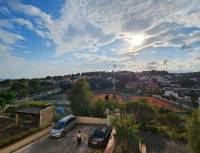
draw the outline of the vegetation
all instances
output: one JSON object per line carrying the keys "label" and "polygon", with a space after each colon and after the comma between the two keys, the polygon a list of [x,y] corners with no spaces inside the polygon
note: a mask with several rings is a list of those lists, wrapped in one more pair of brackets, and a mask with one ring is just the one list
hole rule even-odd
{"label": "vegetation", "polygon": [[129,145],[131,140],[131,142],[138,142],[138,138],[136,132],[137,134],[137,129],[138,129],[136,124],[135,124],[133,119],[129,116],[122,115],[124,116],[115,116],[111,122],[112,128],[113,126],[116,130],[116,136],[115,134],[117,141],[117,146],[120,145],[121,147],[119,151],[118,149],[118,152],[122,152],[124,153],[129,152],[129,148],[132,148]]}
{"label": "vegetation", "polygon": [[[156,108],[152,105],[148,104],[145,99],[142,99],[134,102],[132,101],[126,102],[122,104],[118,104],[115,99],[109,98],[103,100],[101,99],[91,102],[91,94],[88,83],[85,79],[81,79],[74,83],[72,87],[71,95],[72,109],[75,114],[80,115],[84,115],[98,117],[106,117],[106,109],[113,111],[117,108],[120,110],[122,116],[128,116],[128,118],[131,118],[133,125],[138,127],[138,130],[145,131],[149,131],[155,134],[165,135],[167,137],[177,140],[186,140],[187,129],[186,128],[185,121],[186,119],[181,117],[176,113],[169,110],[165,110]],[[118,121],[119,123],[119,118]]]}
{"label": "vegetation", "polygon": [[42,106],[40,107],[45,106],[49,105],[48,104],[47,102],[39,101],[31,101],[29,102],[24,105],[31,106],[35,107],[33,106],[37,107],[38,105],[38,107]]}
{"label": "vegetation", "polygon": [[193,90],[191,90],[189,95],[193,104],[193,105],[194,108],[198,108],[198,104],[199,106],[198,101],[199,95]]}
{"label": "vegetation", "polygon": [[72,112],[77,115],[89,115],[89,105],[91,97],[91,93],[89,85],[87,81],[87,80],[82,78],[75,82],[72,86],[70,97],[71,105]]}
{"label": "vegetation", "polygon": [[144,131],[149,131],[155,134],[159,134],[164,135],[167,137],[177,140],[185,140],[187,139],[186,134],[187,130],[186,128],[185,121],[186,119],[182,117],[182,118],[177,114],[168,110],[162,110],[164,109],[159,110],[153,106],[145,102],[145,100],[140,100],[135,102],[129,101],[131,102],[126,102],[126,104],[121,106],[121,113],[126,115],[130,115],[138,126],[139,130]]}
{"label": "vegetation", "polygon": [[106,106],[105,101],[101,100],[97,100],[97,101],[91,104],[90,107],[90,111],[92,116],[99,117],[101,118],[106,117]]}
{"label": "vegetation", "polygon": [[53,88],[53,85],[51,83],[47,82],[40,82],[36,80],[32,79],[33,80],[23,79],[18,79],[20,80],[15,80],[11,83],[9,91],[13,91],[16,92],[16,96],[19,97],[24,97],[40,92],[49,90]]}
{"label": "vegetation", "polygon": [[14,100],[15,96],[16,98],[16,93],[11,91],[6,92],[2,93],[0,95],[0,107],[3,107],[7,104],[12,104]]}
{"label": "vegetation", "polygon": [[125,104],[124,113],[129,114],[133,117],[135,122],[138,123],[145,122],[145,123],[155,119],[158,113],[156,109],[156,108],[151,105],[150,105],[143,99],[140,100],[135,102],[133,102],[131,101]]}
{"label": "vegetation", "polygon": [[187,125],[188,133],[187,132],[188,139],[188,147],[191,153],[200,153],[200,109],[199,109],[194,112],[193,113],[189,119],[188,122],[188,127]]}
{"label": "vegetation", "polygon": [[117,102],[113,99],[105,100],[97,99],[99,100],[90,103],[89,107],[90,111],[90,115],[94,117],[106,117],[106,110],[109,109],[110,111],[114,111],[117,107],[118,109],[118,105]]}
{"label": "vegetation", "polygon": [[6,110],[5,112],[9,117],[14,118],[15,116],[15,110],[21,108],[21,107],[25,107],[34,106],[32,107],[37,106],[35,107],[39,106],[38,107],[46,106],[49,104],[47,102],[41,101],[24,101],[24,102],[17,106],[9,106]]}

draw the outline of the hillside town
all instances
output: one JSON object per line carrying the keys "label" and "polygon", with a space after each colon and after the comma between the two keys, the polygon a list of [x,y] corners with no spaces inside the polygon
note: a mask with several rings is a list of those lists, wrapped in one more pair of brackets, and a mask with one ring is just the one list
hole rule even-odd
{"label": "hillside town", "polygon": [[0,0],[0,153],[200,153],[200,0],[27,0]]}
{"label": "hillside town", "polygon": [[[103,124],[109,124],[97,118],[109,116],[107,111],[117,113],[124,113],[121,107],[124,105],[130,106],[132,102],[136,102],[133,106],[133,113],[137,103],[137,101],[140,108],[145,109],[141,104],[144,102],[153,108],[159,110],[159,113],[164,112],[172,113],[174,119],[165,119],[171,122],[175,122],[176,115],[182,118],[179,122],[184,122],[186,116],[199,107],[200,99],[200,78],[199,72],[193,73],[187,73],[181,74],[169,73],[165,71],[147,71],[139,73],[126,71],[114,72],[98,72],[92,72],[82,73],[60,76],[48,76],[44,78],[26,79],[10,80],[6,79],[0,82],[1,92],[0,94],[1,98],[0,105],[1,103],[1,123],[5,122],[6,124],[1,127],[2,134],[1,137],[9,137],[11,131],[25,133],[19,137],[24,137],[25,135],[39,131],[45,127],[47,127],[46,131],[48,134],[49,126],[52,122],[56,123],[61,118],[72,113],[82,116],[77,118],[77,122],[84,123],[75,128],[72,132],[72,136],[78,129],[84,129],[87,131],[87,135],[89,134],[87,130],[93,130]],[[169,145],[165,151],[169,151],[175,149],[172,147],[177,147],[177,153],[187,152],[184,148],[186,137],[181,134],[177,136],[170,136],[164,131],[164,137],[157,138],[155,139],[160,139]],[[149,123],[143,127],[141,123],[136,120],[136,122],[140,123],[139,134],[144,140],[147,152],[158,150],[157,143],[150,145],[150,139],[154,138],[155,130],[159,131],[158,129],[151,127],[145,127],[151,125],[153,123]],[[84,100],[81,95],[80,99],[73,99],[81,94],[86,94],[87,90],[92,93],[89,100],[91,104],[79,107],[76,106],[84,104]],[[19,153],[38,152],[43,150],[40,146],[45,144],[41,143],[33,144],[39,146],[34,149],[22,149],[18,151]],[[84,80],[89,83],[87,89],[83,89],[86,91],[81,91],[80,80]],[[17,138],[11,138],[3,142],[3,138],[1,146],[3,147],[12,142],[17,140]],[[172,144],[165,138],[166,136],[176,140]],[[83,116],[98,117],[87,119]],[[138,146],[134,144],[131,144],[136,147],[133,150],[137,151]],[[151,131],[151,136],[143,131]],[[72,98],[73,90],[76,90],[74,94],[76,94]],[[150,114],[156,112],[148,110]],[[64,141],[69,141],[66,136]],[[52,143],[51,140],[46,140],[47,142]],[[105,102],[110,104],[106,107]],[[127,114],[130,110],[126,108]],[[93,126],[85,125],[89,123]],[[74,89],[76,84],[78,88]],[[84,106],[84,110],[80,107]],[[90,149],[87,151],[95,151]],[[53,150],[45,150],[48,152]],[[104,150],[100,150],[102,153]],[[78,91],[81,93],[76,93]]]}

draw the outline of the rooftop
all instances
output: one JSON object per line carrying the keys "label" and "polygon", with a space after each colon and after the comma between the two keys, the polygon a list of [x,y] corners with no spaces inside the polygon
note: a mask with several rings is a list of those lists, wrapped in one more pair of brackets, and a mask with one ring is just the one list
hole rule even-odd
{"label": "rooftop", "polygon": [[49,106],[34,106],[30,107],[27,107],[18,109],[14,112],[19,113],[33,114],[40,114],[40,111],[47,108]]}

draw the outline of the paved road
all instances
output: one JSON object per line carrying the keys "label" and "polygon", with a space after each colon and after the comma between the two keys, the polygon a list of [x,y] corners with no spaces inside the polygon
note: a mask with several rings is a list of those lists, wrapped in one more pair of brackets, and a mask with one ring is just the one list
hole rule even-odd
{"label": "paved road", "polygon": [[[67,133],[65,137],[59,139],[53,138],[48,137],[50,136],[46,136],[26,146],[15,152],[16,153],[94,153],[99,152],[97,153],[103,153],[103,149],[100,150],[95,148],[88,147],[87,144],[87,135],[91,134],[91,133],[97,126],[98,125],[93,125],[79,124],[81,125],[77,125],[68,133]],[[82,145],[77,146],[76,142],[76,138],[75,136],[79,129],[80,129],[85,137],[81,144]]]}

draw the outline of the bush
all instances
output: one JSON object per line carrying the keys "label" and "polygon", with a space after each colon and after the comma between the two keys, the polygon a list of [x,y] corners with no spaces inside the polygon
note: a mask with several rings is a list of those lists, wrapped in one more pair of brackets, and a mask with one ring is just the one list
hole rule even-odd
{"label": "bush", "polygon": [[106,106],[105,101],[99,100],[95,102],[94,101],[93,105],[90,106],[90,110],[91,108],[90,113],[93,115],[91,116],[98,117],[106,117],[106,113],[105,115],[106,110]]}
{"label": "bush", "polygon": [[200,109],[199,109],[195,111],[194,111],[191,116],[188,120],[187,126],[188,132],[187,131],[188,142],[188,146],[190,150],[190,152],[195,153],[200,153],[200,127],[199,129],[200,125]]}
{"label": "bush", "polygon": [[149,122],[156,119],[158,114],[157,110],[154,106],[150,105],[147,103],[143,102],[143,100],[139,100],[141,101],[134,102],[130,101],[131,102],[126,103],[125,108],[125,110],[127,114],[133,114],[135,118],[135,120],[137,123],[144,122]]}
{"label": "bush", "polygon": [[38,107],[37,106],[39,107],[46,106],[49,104],[47,102],[39,101],[30,101],[32,102],[28,102],[27,105],[28,106]]}
{"label": "bush", "polygon": [[158,114],[158,119],[161,124],[173,126],[179,128],[181,124],[182,120],[181,119],[176,113],[172,112],[166,112],[168,113],[163,113],[159,115]]}
{"label": "bush", "polygon": [[159,129],[157,125],[153,124],[148,124],[142,123],[141,125],[140,123],[139,129],[143,131],[149,131],[154,134],[158,134],[159,133]]}

